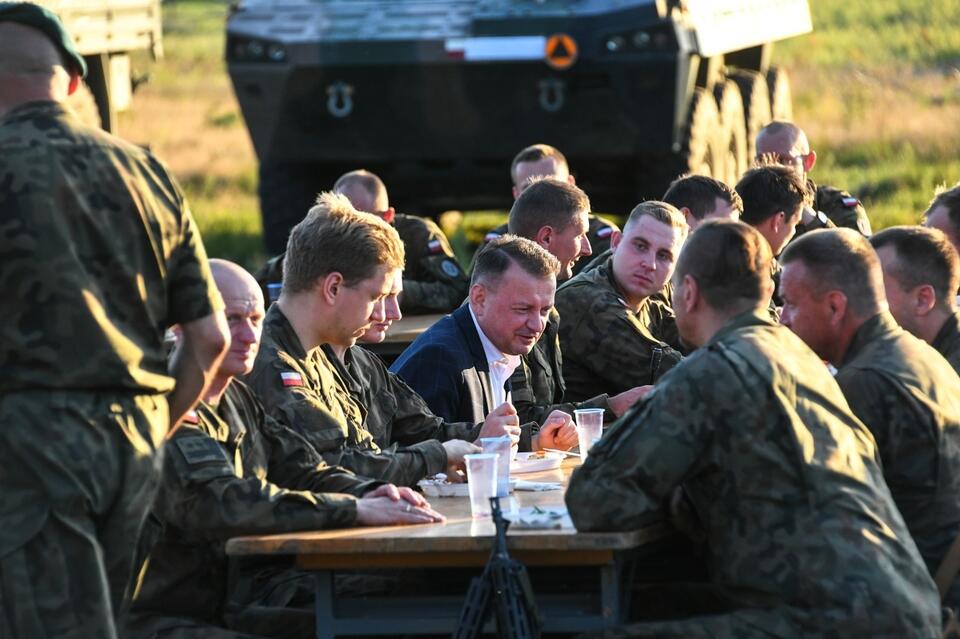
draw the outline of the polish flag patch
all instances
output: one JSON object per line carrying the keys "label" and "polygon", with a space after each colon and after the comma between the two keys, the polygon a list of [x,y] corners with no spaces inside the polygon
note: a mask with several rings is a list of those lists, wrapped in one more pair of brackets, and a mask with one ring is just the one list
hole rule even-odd
{"label": "polish flag patch", "polygon": [[442,246],[439,240],[434,239],[428,242],[428,249],[433,255],[442,251]]}
{"label": "polish flag patch", "polygon": [[296,372],[281,372],[280,374],[283,385],[287,387],[300,387],[304,386],[302,376]]}
{"label": "polish flag patch", "polygon": [[182,420],[183,423],[194,425],[199,425],[199,419],[198,414],[193,410],[189,410],[184,416]]}
{"label": "polish flag patch", "polygon": [[613,232],[613,228],[609,226],[605,226],[597,230],[596,235],[599,238],[606,238],[611,236]]}
{"label": "polish flag patch", "polygon": [[499,235],[501,234],[494,232],[488,232],[484,238],[484,243],[489,242],[496,239],[501,236]]}
{"label": "polish flag patch", "polygon": [[860,204],[859,198],[851,197],[842,197],[842,203],[848,208],[853,208]]}

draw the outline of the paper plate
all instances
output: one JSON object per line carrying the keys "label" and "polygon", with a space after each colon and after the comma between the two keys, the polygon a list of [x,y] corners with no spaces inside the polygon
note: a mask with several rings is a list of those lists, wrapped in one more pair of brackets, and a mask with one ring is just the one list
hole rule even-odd
{"label": "paper plate", "polygon": [[[425,496],[430,497],[469,497],[469,488],[468,483],[448,483],[445,478],[429,477],[419,481],[418,484]],[[510,486],[510,491],[513,492],[515,482],[511,479]]]}
{"label": "paper plate", "polygon": [[510,467],[511,474],[528,473],[550,470],[559,468],[565,456],[560,453],[546,452],[543,458],[530,458],[535,453],[526,453],[522,452],[517,454]]}

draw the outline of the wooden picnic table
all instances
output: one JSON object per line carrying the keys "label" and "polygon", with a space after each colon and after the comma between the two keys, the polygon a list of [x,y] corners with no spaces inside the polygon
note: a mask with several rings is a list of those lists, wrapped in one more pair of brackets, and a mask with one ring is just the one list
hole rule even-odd
{"label": "wooden picnic table", "polygon": [[[370,527],[235,538],[230,540],[225,548],[229,555],[295,555],[298,568],[317,572],[317,638],[351,635],[438,633],[449,634],[453,629],[466,592],[416,595],[375,599],[338,600],[334,588],[335,573],[355,570],[473,568],[477,576],[488,559],[493,545],[494,525],[490,519],[472,519],[468,497],[432,497],[431,505],[446,516],[446,523],[409,526]],[[572,528],[543,530],[509,529],[507,539],[510,555],[524,563],[535,577],[537,570],[564,567],[587,569],[600,580],[596,590],[584,588],[582,592],[537,593],[537,604],[544,618],[544,632],[577,632],[614,625],[623,621],[625,591],[624,566],[631,553],[670,534],[666,524],[656,524],[640,530],[614,533],[580,533]],[[567,459],[558,470],[517,475],[513,477],[538,482],[560,482],[565,490],[512,493],[513,504],[519,508],[533,506],[562,507],[566,485],[580,459]]]}

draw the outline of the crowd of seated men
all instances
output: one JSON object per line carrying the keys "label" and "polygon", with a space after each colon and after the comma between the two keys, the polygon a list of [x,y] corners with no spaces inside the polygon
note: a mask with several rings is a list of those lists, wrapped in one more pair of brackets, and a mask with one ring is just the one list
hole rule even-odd
{"label": "crowd of seated men", "polygon": [[[571,479],[564,499],[579,531],[626,531],[666,519],[696,547],[707,575],[699,582],[656,585],[676,614],[651,616],[627,609],[628,623],[604,637],[939,637],[960,605],[960,317],[956,308],[960,281],[960,186],[937,193],[920,225],[873,231],[862,204],[847,192],[811,181],[817,157],[800,127],[775,121],[758,133],[756,163],[733,186],[699,175],[678,175],[660,200],[643,201],[626,214],[622,229],[596,215],[560,151],[542,143],[522,149],[510,167],[515,199],[506,226],[489,231],[467,275],[436,223],[396,212],[379,177],[359,168],[327,186],[257,278],[230,261],[207,259],[178,187],[149,153],[78,124],[61,105],[87,69],[54,15],[36,6],[0,3],[0,208],[6,216],[0,246],[10,307],[4,329],[1,444],[0,636],[255,637],[309,637],[319,622],[304,605],[305,574],[281,558],[232,563],[223,550],[233,536],[348,527],[440,523],[445,519],[414,489],[421,479],[441,472],[456,482],[482,437],[507,436],[520,450],[570,449],[578,442],[571,411],[603,407],[609,427]],[[390,367],[364,346],[381,342],[401,313],[447,313],[419,336]],[[158,335],[169,325],[175,340],[167,375]],[[153,460],[163,462],[157,490]]]}

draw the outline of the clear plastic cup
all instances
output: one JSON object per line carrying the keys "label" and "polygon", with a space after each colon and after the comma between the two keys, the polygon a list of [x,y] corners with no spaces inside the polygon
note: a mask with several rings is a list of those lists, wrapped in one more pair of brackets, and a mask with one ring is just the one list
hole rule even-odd
{"label": "clear plastic cup", "polygon": [[498,454],[482,453],[465,455],[466,469],[472,516],[475,518],[491,516],[491,509],[489,499],[497,494],[497,484]]}
{"label": "clear plastic cup", "polygon": [[487,438],[480,438],[483,453],[498,454],[497,485],[497,497],[509,497],[510,472],[511,458],[511,438],[507,435],[499,437]]}
{"label": "clear plastic cup", "polygon": [[585,461],[591,446],[602,437],[602,432],[604,413],[604,409],[600,408],[574,410],[578,437],[580,460]]}

